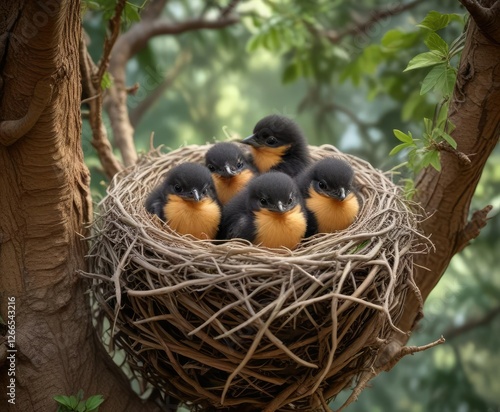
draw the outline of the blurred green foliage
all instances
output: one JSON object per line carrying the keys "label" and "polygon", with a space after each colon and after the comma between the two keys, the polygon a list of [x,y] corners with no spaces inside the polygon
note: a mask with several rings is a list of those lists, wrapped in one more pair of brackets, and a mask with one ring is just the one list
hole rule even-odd
{"label": "blurred green foliage", "polygon": [[[139,91],[128,99],[130,114],[138,109],[155,89],[160,86],[180,55],[187,54],[191,57],[162,94],[137,121],[135,136],[137,148],[143,152],[149,151],[151,131],[155,133],[154,144],[174,149],[184,144],[199,144],[249,134],[258,120],[269,113],[281,113],[294,117],[305,130],[311,145],[333,144],[345,151],[368,160],[376,167],[387,170],[407,160],[415,136],[422,137],[425,145],[417,147],[425,157],[426,138],[449,141],[450,126],[444,120],[463,40],[464,11],[456,0],[444,0],[438,3],[376,0],[347,1],[343,0],[241,0],[236,8],[242,22],[221,30],[188,32],[178,36],[154,37],[127,65],[128,85],[139,83]],[[402,360],[392,371],[376,378],[349,411],[462,411],[500,411],[500,357],[499,353],[500,317],[494,315],[500,304],[500,270],[495,261],[500,245],[500,151],[498,147],[486,167],[476,192],[471,211],[493,204],[494,208],[488,225],[471,245],[454,258],[447,272],[426,303],[425,317],[409,343],[416,345],[429,343],[443,334],[453,336],[444,345]],[[90,39],[89,50],[96,62],[101,55],[106,24],[116,0],[85,1],[84,27]],[[202,14],[213,19],[229,1],[172,0],[167,2],[162,17],[174,21],[183,21]],[[86,160],[92,174],[92,192],[96,201],[103,195],[107,184],[91,144],[88,123],[83,121],[83,144]],[[144,5],[142,1],[127,2],[129,9],[124,26],[124,31],[133,25]],[[392,155],[388,153],[399,143],[412,143]],[[469,330],[463,326],[482,318],[484,323]],[[439,160],[429,155],[428,162],[438,168]],[[411,173],[403,172],[401,182],[412,177]],[[339,407],[343,395],[332,404]],[[398,13],[398,7],[407,7],[406,12]],[[394,134],[394,129],[412,132]],[[415,159],[417,169],[422,161]]]}

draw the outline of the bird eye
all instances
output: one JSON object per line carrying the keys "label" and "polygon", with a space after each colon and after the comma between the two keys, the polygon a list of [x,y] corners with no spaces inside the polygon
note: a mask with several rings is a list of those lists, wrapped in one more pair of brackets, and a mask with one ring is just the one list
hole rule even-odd
{"label": "bird eye", "polygon": [[243,163],[240,159],[237,163],[237,165],[236,165],[238,169],[244,168],[243,167]]}
{"label": "bird eye", "polygon": [[326,182],[321,181],[318,183],[318,187],[323,190],[325,190],[327,187],[328,186],[324,183]]}
{"label": "bird eye", "polygon": [[210,165],[207,165],[207,168],[212,172],[216,171],[215,170],[215,168],[212,164],[208,164]]}
{"label": "bird eye", "polygon": [[177,183],[174,187],[175,193],[176,191],[178,193],[182,191],[182,187],[178,184]]}
{"label": "bird eye", "polygon": [[259,201],[260,205],[264,206],[268,204],[267,200],[265,198],[261,198]]}
{"label": "bird eye", "polygon": [[270,137],[267,137],[266,141],[266,145],[272,146],[276,144],[277,143],[277,139],[273,136],[268,136]]}
{"label": "bird eye", "polygon": [[206,187],[202,189],[202,195],[206,196],[208,194],[208,190]]}
{"label": "bird eye", "polygon": [[289,206],[290,205],[293,203],[294,199],[293,194],[290,194],[288,202]]}

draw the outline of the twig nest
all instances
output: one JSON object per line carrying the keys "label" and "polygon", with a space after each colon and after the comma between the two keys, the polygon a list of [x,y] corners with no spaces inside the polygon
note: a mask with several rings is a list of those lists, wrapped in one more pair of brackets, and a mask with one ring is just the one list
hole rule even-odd
{"label": "twig nest", "polygon": [[417,219],[397,187],[382,173],[360,159],[341,153],[332,146],[310,147],[314,160],[330,156],[343,158],[352,164],[363,205],[356,221],[345,231],[305,238],[295,250],[261,248],[244,241],[234,240],[220,244],[174,233],[167,225],[144,209],[144,201],[148,193],[160,182],[171,167],[183,162],[202,162],[208,146],[187,146],[163,155],[155,154],[143,157],[138,165],[117,176],[110,186],[108,194],[99,205],[90,257],[89,276],[93,278],[93,293],[99,305],[100,323],[105,316],[113,327],[113,341],[125,350],[129,365],[160,390],[198,408],[233,407],[237,410],[282,411],[303,411],[320,410],[343,389],[354,384],[361,373],[371,367],[382,343],[393,330],[402,310],[407,291],[416,288],[412,278],[413,254],[425,252],[427,244],[417,231]]}

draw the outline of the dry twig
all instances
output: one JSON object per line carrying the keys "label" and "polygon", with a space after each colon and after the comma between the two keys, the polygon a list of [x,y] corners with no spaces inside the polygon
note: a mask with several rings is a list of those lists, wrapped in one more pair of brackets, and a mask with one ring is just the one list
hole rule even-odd
{"label": "dry twig", "polygon": [[202,407],[223,405],[269,411],[310,411],[323,409],[327,401],[354,382],[358,382],[357,390],[376,374],[364,375],[372,369],[377,355],[395,328],[407,291],[415,287],[412,276],[414,254],[424,252],[429,244],[417,231],[417,216],[410,209],[397,187],[383,174],[361,160],[341,153],[331,146],[311,149],[313,158],[335,156],[349,159],[356,171],[356,178],[364,204],[357,221],[347,230],[337,233],[317,235],[303,241],[295,250],[262,248],[239,240],[219,243],[176,234],[157,218],[148,214],[143,205],[146,196],[172,166],[187,161],[201,162],[208,146],[188,146],[162,156],[152,155],[142,158],[136,167],[116,177],[100,207],[90,259],[90,272],[85,275],[94,279],[94,295],[98,303],[97,322],[101,327],[116,323],[114,342],[125,350],[130,367],[167,394]]}

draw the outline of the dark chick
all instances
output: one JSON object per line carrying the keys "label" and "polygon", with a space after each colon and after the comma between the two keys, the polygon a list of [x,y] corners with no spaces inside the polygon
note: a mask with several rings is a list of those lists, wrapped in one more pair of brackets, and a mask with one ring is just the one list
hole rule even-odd
{"label": "dark chick", "polygon": [[308,227],[306,236],[310,236],[316,233],[326,233],[345,229],[353,223],[361,207],[361,202],[353,185],[354,171],[350,164],[340,159],[332,158],[325,158],[310,166],[296,178],[306,205],[308,217]]}
{"label": "dark chick", "polygon": [[303,170],[310,162],[309,152],[306,139],[298,125],[292,120],[284,116],[276,115],[270,115],[260,120],[256,125],[251,136],[244,139],[242,143],[250,145],[256,167],[262,173],[272,170],[283,172],[291,176],[295,176]]}
{"label": "dark chick", "polygon": [[226,142],[221,142],[214,145],[208,150],[205,156],[205,164],[212,174],[218,198],[220,202],[224,205],[240,191],[244,188],[251,179],[256,175],[257,171],[253,163],[236,143]]}
{"label": "dark chick", "polygon": [[247,187],[238,194],[224,207],[220,233],[218,237],[222,239],[241,238],[246,239],[258,245],[273,248],[284,246],[291,249],[295,248],[305,235],[307,223],[305,210],[299,189],[291,177],[283,173],[277,172],[270,172],[259,176],[250,181]]}
{"label": "dark chick", "polygon": [[202,165],[195,163],[185,163],[172,168],[168,173],[165,179],[148,197],[145,203],[145,207],[149,212],[157,215],[174,230],[181,234],[190,234],[199,239],[213,239],[217,234],[221,218],[221,207],[216,196],[214,184],[209,170]]}

